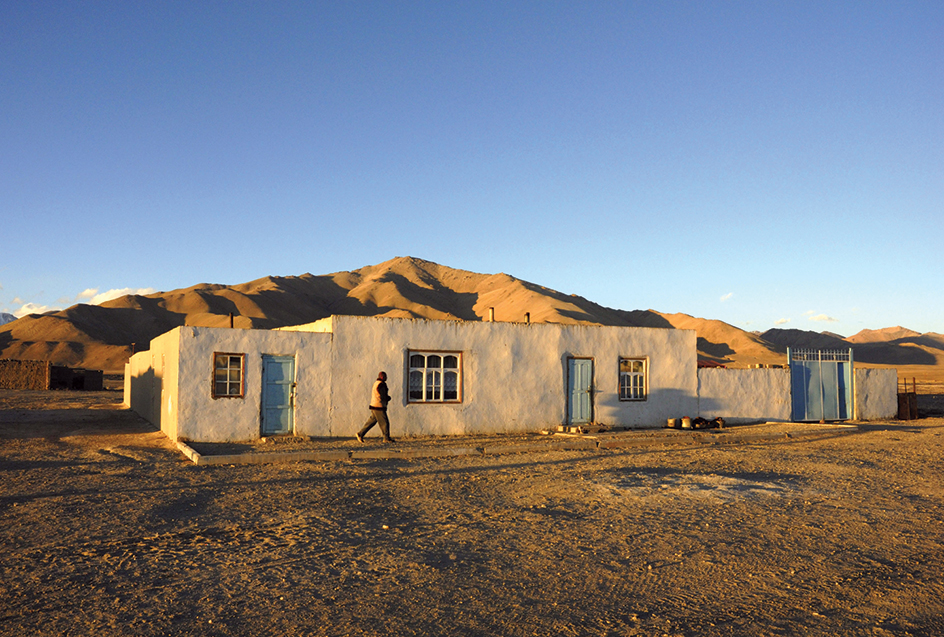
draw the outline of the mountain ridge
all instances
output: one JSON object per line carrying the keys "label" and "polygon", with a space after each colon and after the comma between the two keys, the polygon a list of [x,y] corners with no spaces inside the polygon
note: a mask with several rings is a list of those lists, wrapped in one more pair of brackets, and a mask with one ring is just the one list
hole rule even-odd
{"label": "mountain ridge", "polygon": [[625,310],[605,307],[580,296],[566,294],[503,273],[483,274],[457,269],[413,257],[397,257],[382,263],[324,275],[268,276],[235,285],[200,283],[190,287],[144,295],[128,295],[96,305],[79,304],[56,312],[29,315],[0,326],[0,358],[49,360],[58,364],[120,372],[132,352],[147,349],[151,339],[180,325],[229,327],[231,314],[234,328],[266,329],[308,323],[335,314],[452,320],[486,320],[492,308],[497,321],[524,322],[526,313],[532,323],[553,323],[694,329],[698,336],[699,358],[739,368],[754,364],[785,364],[787,347],[854,348],[857,361],[878,364],[944,364],[944,336],[934,333],[922,334],[900,327],[866,330],[846,339],[834,334],[775,329],[757,335],[718,320],[652,310]]}

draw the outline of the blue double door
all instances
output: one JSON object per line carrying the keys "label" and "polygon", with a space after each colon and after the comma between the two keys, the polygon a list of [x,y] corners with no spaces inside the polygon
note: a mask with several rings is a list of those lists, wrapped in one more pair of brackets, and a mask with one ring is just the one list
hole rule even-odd
{"label": "blue double door", "polygon": [[853,417],[853,370],[852,351],[787,351],[791,375],[792,419],[799,422],[834,421],[848,420]]}
{"label": "blue double door", "polygon": [[292,434],[294,430],[295,361],[293,356],[277,356],[263,355],[262,382],[262,411],[261,434],[266,436]]}

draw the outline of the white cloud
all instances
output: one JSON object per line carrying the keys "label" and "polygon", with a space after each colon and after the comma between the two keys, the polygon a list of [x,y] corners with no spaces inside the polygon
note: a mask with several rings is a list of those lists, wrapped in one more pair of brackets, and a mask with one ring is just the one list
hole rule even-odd
{"label": "white cloud", "polygon": [[142,295],[154,294],[156,290],[152,288],[140,288],[136,289],[128,288],[113,289],[103,293],[97,293],[97,289],[88,289],[82,292],[79,297],[85,296],[89,299],[88,303],[92,305],[99,305],[104,302],[124,296],[133,294]]}
{"label": "white cloud", "polygon": [[724,302],[730,299],[734,296],[734,292],[730,292],[720,297],[720,302]]}
{"label": "white cloud", "polygon": [[814,316],[810,316],[810,320],[820,322],[839,322],[839,320],[833,317],[823,314],[819,314]]}
{"label": "white cloud", "polygon": [[[87,288],[75,296],[75,302],[85,302],[92,305],[99,305],[104,302],[130,294],[137,294],[144,295],[156,293],[154,288],[143,288],[135,289],[129,288],[113,289],[103,293],[99,293],[97,288]],[[71,303],[69,298],[60,298],[55,305],[42,305],[26,301],[19,297],[13,298],[13,303],[21,306],[10,313],[19,318],[31,314],[42,314],[48,312],[60,310]]]}
{"label": "white cloud", "polygon": [[[44,306],[31,303],[25,303],[18,309],[13,311],[12,314],[18,318],[20,318],[29,314],[40,314],[51,311],[62,309],[57,307]],[[15,302],[21,302],[20,299],[15,299]]]}
{"label": "white cloud", "polygon": [[788,318],[782,318],[775,321],[775,325],[780,325],[788,323],[792,320]]}

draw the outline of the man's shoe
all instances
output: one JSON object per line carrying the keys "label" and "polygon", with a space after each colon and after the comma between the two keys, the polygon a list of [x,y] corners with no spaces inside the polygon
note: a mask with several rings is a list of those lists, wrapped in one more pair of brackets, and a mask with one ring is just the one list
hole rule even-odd
{"label": "man's shoe", "polygon": [[364,443],[364,438],[362,434],[360,433],[356,433],[355,435],[358,442],[363,443]]}
{"label": "man's shoe", "polygon": [[384,441],[384,442],[389,443],[395,443],[396,441],[395,439],[391,438],[386,438]]}

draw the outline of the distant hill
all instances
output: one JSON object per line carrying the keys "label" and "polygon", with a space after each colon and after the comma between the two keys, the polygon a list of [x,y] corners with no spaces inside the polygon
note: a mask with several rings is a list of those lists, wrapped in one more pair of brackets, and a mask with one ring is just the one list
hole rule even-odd
{"label": "distant hill", "polygon": [[877,343],[899,341],[903,339],[919,337],[922,335],[912,330],[899,326],[875,330],[865,329],[847,339],[850,343]]}
{"label": "distant hill", "polygon": [[0,326],[13,321],[17,319],[14,315],[7,313],[0,313]]}
{"label": "distant hill", "polygon": [[847,350],[852,347],[854,361],[879,365],[944,365],[944,336],[934,333],[922,334],[899,327],[880,330],[864,330],[853,336],[844,338],[837,335],[790,329],[772,329],[761,334],[764,341],[783,348],[830,349]]}
{"label": "distant hill", "polygon": [[[0,358],[37,359],[80,367],[120,371],[132,352],[147,349],[151,339],[180,325],[229,327],[231,313],[235,327],[264,329],[307,323],[335,314],[478,321],[486,319],[490,308],[494,308],[496,321],[524,321],[527,312],[532,322],[695,329],[697,333],[699,357],[730,366],[745,366],[755,363],[785,363],[786,347],[807,347],[809,342],[823,342],[825,346],[850,347],[850,342],[830,336],[795,330],[772,330],[761,335],[741,330],[724,322],[650,310],[620,310],[602,306],[579,296],[565,294],[504,274],[478,274],[410,257],[399,257],[380,264],[332,274],[263,278],[238,285],[200,284],[188,288],[146,295],[129,295],[95,306],[80,304],[58,312],[26,316],[0,327]],[[935,352],[944,353],[944,336],[915,334],[904,339],[852,345],[857,349],[883,347],[897,360],[909,356],[918,361],[937,360]]]}

